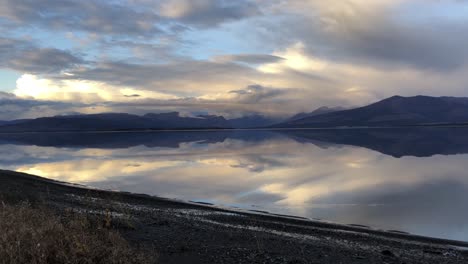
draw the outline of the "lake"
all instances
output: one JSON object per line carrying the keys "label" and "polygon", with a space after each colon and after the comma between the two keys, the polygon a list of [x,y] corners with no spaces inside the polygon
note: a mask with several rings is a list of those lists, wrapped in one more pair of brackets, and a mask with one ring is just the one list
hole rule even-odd
{"label": "lake", "polygon": [[227,206],[301,216],[346,224],[359,224],[387,230],[399,230],[422,235],[468,241],[468,128],[401,128],[397,129],[364,129],[249,131],[190,131],[91,133],[42,133],[0,134],[0,168],[29,173],[57,180],[88,185],[93,187],[149,194],[164,197],[205,202]]}

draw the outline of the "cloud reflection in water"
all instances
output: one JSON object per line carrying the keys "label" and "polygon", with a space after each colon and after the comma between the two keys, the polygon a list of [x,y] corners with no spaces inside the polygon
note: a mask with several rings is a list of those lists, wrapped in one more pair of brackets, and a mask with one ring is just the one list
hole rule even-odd
{"label": "cloud reflection in water", "polygon": [[[463,240],[468,240],[468,206],[465,202],[468,198],[468,178],[464,169],[468,156],[463,147],[467,142],[459,135],[467,132],[461,128],[457,131],[441,129],[435,132],[431,130],[391,131],[351,131],[344,137],[338,136],[344,131],[318,131],[286,133],[268,132],[182,132],[95,134],[27,135],[1,135],[0,151],[10,155],[1,155],[0,164],[5,168],[35,174],[58,180],[86,184],[92,186],[191,200],[209,201],[220,204],[260,208],[274,212],[314,217],[344,223],[365,224],[381,228],[403,230],[419,234]],[[445,140],[443,147],[437,142],[432,150],[428,143],[418,152],[422,137],[427,142],[431,137],[439,139],[447,137],[453,141]]]}

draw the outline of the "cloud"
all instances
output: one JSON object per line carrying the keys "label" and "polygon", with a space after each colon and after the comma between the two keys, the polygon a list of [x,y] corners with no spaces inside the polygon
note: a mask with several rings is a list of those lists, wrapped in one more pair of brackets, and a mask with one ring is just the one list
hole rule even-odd
{"label": "cloud", "polygon": [[230,55],[219,55],[214,57],[213,59],[214,61],[223,62],[238,62],[250,64],[259,64],[272,63],[277,62],[282,60],[284,59],[278,56],[267,54],[232,54]]}
{"label": "cloud", "polygon": [[37,47],[22,40],[4,38],[0,38],[0,67],[4,68],[17,70],[22,72],[35,73],[56,73],[66,69],[72,68],[85,62],[82,59],[66,51],[53,48],[43,48]]}
{"label": "cloud", "polygon": [[[144,114],[150,112],[171,112],[176,111],[186,115],[190,115],[202,112],[208,114],[222,115],[227,118],[232,118],[250,114],[263,114],[271,116],[288,116],[290,112],[295,111],[296,106],[278,108],[277,105],[285,101],[285,99],[279,97],[274,97],[270,98],[257,95],[244,95],[240,96],[236,94],[222,94],[208,95],[210,94],[194,98],[192,97],[167,100],[136,98],[132,100],[117,102],[109,102],[105,104],[108,108],[118,112],[129,112],[139,114]],[[286,90],[280,92],[287,96],[290,93],[296,92]],[[255,103],[256,99],[259,102]]]}
{"label": "cloud", "polygon": [[83,110],[85,112],[89,109],[95,107],[92,105],[79,103],[77,102],[65,102],[45,100],[36,100],[32,98],[22,98],[10,93],[0,92],[0,120],[9,120],[29,118],[35,118],[45,116],[50,116],[62,114],[69,112],[73,112],[77,109]]}
{"label": "cloud", "polygon": [[277,58],[283,58],[280,60],[266,62],[258,68],[261,72],[276,73],[280,73],[286,71],[290,69],[303,72],[315,72],[319,71],[323,69],[327,66],[327,62],[323,59],[315,58],[307,53],[305,50],[305,45],[301,42],[297,42],[288,47],[282,51],[275,51],[273,56]]}
{"label": "cloud", "polygon": [[230,91],[229,94],[235,94],[236,96],[235,100],[245,103],[258,103],[276,98],[278,98],[286,93],[285,90],[280,89],[268,88],[264,87],[260,85],[251,85],[246,88],[247,89]]}
{"label": "cloud", "polygon": [[78,102],[87,104],[92,103],[101,103],[109,101],[126,101],[141,97],[150,99],[168,100],[178,98],[175,96],[154,91],[150,91],[142,89],[136,90],[129,87],[122,86],[116,87],[103,82],[86,80],[60,79],[46,78],[35,75],[27,74],[23,74],[17,81],[16,89],[12,92],[17,96],[23,98],[30,98],[38,100],[46,100],[70,102]]}
{"label": "cloud", "polygon": [[257,73],[254,69],[234,63],[221,63],[208,61],[192,60],[185,60],[158,64],[133,64],[129,63],[112,61],[108,62],[102,62],[93,67],[77,69],[69,71],[70,75],[62,76],[63,79],[78,80],[89,80],[103,82],[114,85],[137,87],[141,89],[156,90],[159,92],[191,96],[196,96],[204,93],[222,90],[229,90],[250,83],[252,78]]}
{"label": "cloud", "polygon": [[168,1],[164,1],[160,6],[160,12],[162,16],[174,19],[181,22],[201,26],[213,26],[224,22],[236,20],[260,14],[260,11],[253,1],[245,0],[234,1],[216,0],[170,0]]}
{"label": "cloud", "polygon": [[178,0],[162,1],[134,0],[124,1],[86,0],[82,1],[66,0],[38,0],[34,1],[26,0],[5,0],[0,3],[0,19],[9,27],[13,26],[26,28],[39,26],[47,30],[80,31],[95,34],[106,34],[111,35],[115,38],[126,38],[130,36],[151,38],[158,35],[163,35],[170,31],[178,29],[170,26],[174,24],[189,25],[205,27],[215,26],[224,22],[238,20],[260,14],[259,9],[254,1],[246,0],[235,1],[215,0]]}
{"label": "cloud", "polygon": [[159,20],[157,14],[133,7],[129,5],[125,5],[117,1],[104,1],[100,0],[94,1],[52,0],[36,0],[32,1],[26,0],[19,1],[13,0],[5,0],[0,3],[0,17],[6,18],[11,24],[26,27],[30,27],[31,25],[44,27],[51,30],[77,30],[94,33],[105,34],[111,34],[117,36],[151,36],[161,31],[155,23]]}
{"label": "cloud", "polygon": [[1,92],[0,90],[0,100],[13,99],[16,97],[14,94],[6,92]]}
{"label": "cloud", "polygon": [[[101,62],[87,67],[83,67],[68,71],[68,75],[53,77],[58,81],[87,81],[105,84],[115,89],[130,88],[135,92],[125,94],[139,94],[141,99],[162,99],[153,97],[147,97],[139,91],[150,91],[174,96],[169,99],[194,98],[209,101],[212,105],[216,99],[220,105],[226,104],[266,103],[265,97],[271,99],[268,103],[290,100],[291,106],[283,106],[282,115],[287,111],[307,110],[311,111],[311,100],[319,102],[337,104],[331,100],[332,95],[324,91],[332,89],[338,91],[346,89],[337,85],[327,76],[312,70],[317,70],[324,62],[308,57],[304,54],[300,45],[295,45],[284,52],[280,51],[271,55],[240,54],[236,55],[217,56],[208,60],[181,59],[169,62],[135,64],[116,61]],[[248,87],[243,91],[239,91],[241,87]],[[265,109],[274,108],[269,106],[264,105]],[[277,71],[268,71],[267,69],[277,69]],[[241,60],[249,63],[237,63]]]}
{"label": "cloud", "polygon": [[460,8],[461,3],[454,1],[441,2],[437,1],[370,1],[356,0],[344,1],[334,0],[325,2],[317,0],[304,1],[300,0],[289,0],[275,6],[276,9],[282,8],[282,13],[286,15],[281,24],[271,23],[267,25],[276,43],[287,43],[291,41],[303,41],[308,53],[330,60],[341,62],[372,65],[380,67],[399,67],[404,66],[441,71],[452,70],[463,65],[468,57],[468,51],[462,47],[468,39],[466,35],[460,33],[468,30],[466,18],[455,19],[427,10],[432,6],[436,9],[448,8],[452,11]]}
{"label": "cloud", "polygon": [[[72,103],[78,103],[83,105],[84,109],[80,109],[77,105],[73,110],[63,108],[64,112],[76,111],[85,113],[108,112],[126,112],[140,114],[156,111],[160,112],[179,111],[188,114],[199,111],[204,111],[211,114],[221,114],[227,117],[236,116],[249,113],[263,113],[276,116],[284,116],[296,111],[297,105],[285,105],[278,109],[277,104],[295,100],[303,95],[301,90],[286,88],[266,87],[259,85],[249,85],[242,89],[231,90],[233,86],[225,91],[214,92],[210,89],[199,91],[201,96],[179,96],[173,93],[164,93],[156,89],[132,88],[132,86],[114,85],[101,81],[93,81],[82,79],[57,79],[28,74],[24,74],[18,79],[16,89],[12,93],[4,96],[14,96],[25,100],[40,101],[61,102],[65,105]],[[37,117],[45,115],[45,112],[30,112],[23,110],[26,115]],[[9,113],[13,116],[18,114]]]}
{"label": "cloud", "polygon": [[58,72],[64,69],[70,68],[74,66],[83,62],[81,59],[65,51],[60,50],[51,48],[39,48],[41,49],[23,51],[18,54],[18,57],[12,58],[5,62],[7,67],[18,70],[26,72],[35,73],[51,73]]}
{"label": "cloud", "polygon": [[[332,89],[338,91],[343,88],[326,78],[308,70],[315,69],[314,65],[301,65],[293,62],[302,61],[309,62],[313,60],[303,56],[297,52],[277,52],[286,56],[278,60],[276,55],[271,55],[276,62],[264,64],[255,67],[228,61],[222,62],[215,60],[202,61],[189,59],[157,64],[133,64],[113,61],[94,64],[68,70],[65,74],[45,76],[23,75],[18,81],[14,94],[23,97],[29,97],[41,100],[73,101],[84,103],[105,103],[108,109],[121,112],[143,113],[155,108],[161,111],[172,111],[193,112],[202,110],[214,114],[223,114],[227,116],[237,116],[248,113],[263,113],[276,116],[286,116],[301,111],[310,111],[319,106],[326,105],[344,105],[346,96],[337,100],[336,96],[324,91]],[[261,71],[263,65],[280,69],[275,73]]]}

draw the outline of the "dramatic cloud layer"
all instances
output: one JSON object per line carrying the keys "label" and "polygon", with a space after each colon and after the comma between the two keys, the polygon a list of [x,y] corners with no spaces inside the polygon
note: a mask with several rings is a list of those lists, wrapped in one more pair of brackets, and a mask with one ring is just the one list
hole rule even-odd
{"label": "dramatic cloud layer", "polygon": [[143,11],[136,7],[130,9],[128,5],[123,5],[115,1],[104,1],[100,0],[94,1],[54,0],[5,0],[0,3],[0,15],[5,19],[7,23],[17,26],[37,26],[52,30],[69,30],[73,31],[77,30],[103,34],[110,34],[124,36],[145,36],[159,32],[159,29],[155,25],[158,20],[158,15],[151,12]]}
{"label": "dramatic cloud layer", "polygon": [[[84,1],[70,0],[5,0],[0,2],[0,74],[5,80],[0,89],[15,96],[19,100],[37,101],[38,105],[54,103],[54,113],[69,112],[129,111],[133,112],[179,110],[189,113],[202,112],[238,116],[247,113],[263,113],[271,115],[286,116],[299,111],[309,111],[321,106],[358,106],[397,94],[409,96],[420,94],[433,95],[466,96],[468,49],[464,48],[468,40],[468,5],[467,1],[379,0],[375,1],[355,0],[344,1],[294,0],[271,1],[267,0],[177,0],[161,1],[139,0]],[[10,107],[1,118],[8,119],[24,116],[42,115],[49,112],[29,112],[23,108]],[[84,104],[81,108],[73,103]]]}

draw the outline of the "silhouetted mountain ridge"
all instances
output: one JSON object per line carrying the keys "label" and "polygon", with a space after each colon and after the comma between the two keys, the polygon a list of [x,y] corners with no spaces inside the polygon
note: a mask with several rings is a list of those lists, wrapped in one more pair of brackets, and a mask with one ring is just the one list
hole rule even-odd
{"label": "silhouetted mountain ridge", "polygon": [[210,115],[200,115],[193,117],[187,117],[181,116],[179,112],[168,112],[166,113],[148,113],[142,116],[125,113],[114,113],[62,115],[26,120],[0,121],[0,132],[39,132],[62,131],[97,131],[128,130],[143,130],[150,129],[154,130],[175,129],[219,129],[242,128],[256,128],[269,126],[279,122],[283,119],[254,114],[232,119],[227,119],[222,116]]}
{"label": "silhouetted mountain ridge", "polygon": [[443,124],[464,123],[468,123],[468,98],[456,97],[440,97],[418,96],[410,97],[394,96],[363,107],[318,115],[285,122],[278,124],[273,127],[311,128],[318,127],[340,127],[369,126],[373,127],[380,126],[397,126],[420,125]]}
{"label": "silhouetted mountain ridge", "polygon": [[62,131],[102,131],[125,130],[140,130],[153,129],[157,130],[168,129],[205,129],[230,128],[229,124],[224,117],[218,116],[182,117],[176,112],[171,113],[155,114],[148,114],[141,116],[124,113],[110,113],[83,115],[75,115],[46,117],[29,120],[17,123],[8,123],[0,126],[0,132],[28,132],[32,131],[39,132]]}

